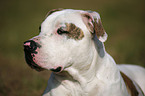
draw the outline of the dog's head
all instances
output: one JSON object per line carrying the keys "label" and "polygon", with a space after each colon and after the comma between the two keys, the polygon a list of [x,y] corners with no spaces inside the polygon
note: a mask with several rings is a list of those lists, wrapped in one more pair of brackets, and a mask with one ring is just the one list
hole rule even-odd
{"label": "dog's head", "polygon": [[71,66],[73,66],[77,67],[77,64],[82,64],[82,66],[87,63],[90,64],[92,60],[94,52],[93,47],[93,37],[98,38],[99,42],[103,42],[107,39],[107,35],[103,28],[99,14],[96,12],[88,11],[76,10],[68,9],[64,9],[62,10],[53,10],[48,13],[48,15],[41,25],[40,30],[40,34],[37,36],[25,42],[24,43],[24,47],[26,62],[33,68],[39,71],[46,69],[51,70],[55,72],[60,72]]}

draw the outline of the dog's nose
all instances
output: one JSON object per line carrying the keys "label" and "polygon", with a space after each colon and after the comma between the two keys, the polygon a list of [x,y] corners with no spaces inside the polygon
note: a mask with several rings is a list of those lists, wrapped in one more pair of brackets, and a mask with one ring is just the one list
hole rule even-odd
{"label": "dog's nose", "polygon": [[50,69],[50,70],[54,72],[60,72],[62,69],[62,67],[57,67],[56,69],[52,69],[54,68]]}
{"label": "dog's nose", "polygon": [[35,51],[37,48],[38,46],[40,49],[41,46],[39,44],[32,40],[27,40],[29,41],[24,42],[24,51],[30,51],[31,53],[35,53]]}

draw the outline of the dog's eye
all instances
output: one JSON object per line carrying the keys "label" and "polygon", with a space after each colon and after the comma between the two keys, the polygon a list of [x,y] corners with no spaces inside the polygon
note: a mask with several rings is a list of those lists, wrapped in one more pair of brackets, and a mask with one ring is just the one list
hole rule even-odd
{"label": "dog's eye", "polygon": [[60,28],[57,30],[58,35],[59,34],[60,35],[64,34],[68,34],[69,32],[64,30]]}

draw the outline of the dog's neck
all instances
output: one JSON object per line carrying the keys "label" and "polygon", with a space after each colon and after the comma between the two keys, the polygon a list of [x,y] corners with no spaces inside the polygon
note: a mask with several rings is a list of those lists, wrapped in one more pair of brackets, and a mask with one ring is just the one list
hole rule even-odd
{"label": "dog's neck", "polygon": [[[69,91],[78,91],[82,94],[80,95],[71,95],[74,96],[94,96],[95,93],[92,93],[97,91],[97,89],[102,90],[100,89],[102,88],[106,88],[106,94],[107,96],[107,88],[112,88],[113,91],[113,88],[118,88],[116,87],[120,86],[119,88],[123,87],[122,86],[122,83],[119,82],[122,82],[120,78],[119,71],[116,67],[115,63],[111,57],[109,59],[108,56],[109,56],[106,52],[103,58],[95,55],[97,55],[97,53],[95,53],[93,57],[97,59],[93,59],[92,63],[87,71],[86,69],[83,71],[81,71],[85,73],[80,73],[78,69],[72,67],[68,68],[67,72],[63,72],[59,74],[53,74],[53,75],[55,79],[56,80],[65,87],[68,88],[70,88]],[[105,95],[101,95],[105,92],[101,92],[99,96],[105,96]],[[108,63],[111,62],[113,63]],[[101,88],[99,88],[100,86]]]}
{"label": "dog's neck", "polygon": [[[95,41],[91,44],[94,44],[92,48],[92,51],[93,55],[90,64],[80,64],[76,64],[77,67],[71,67],[67,69],[67,71],[73,79],[79,82],[80,84],[85,85],[89,82],[92,82],[90,81],[95,79],[93,78],[104,79],[105,79],[109,81],[110,80],[114,79],[115,80],[120,79],[120,74],[115,62],[113,59],[105,50],[103,43],[99,41],[97,37],[94,37],[93,41]],[[77,66],[82,66],[83,65],[84,68],[80,68]]]}
{"label": "dog's neck", "polygon": [[[119,71],[116,66],[116,64],[110,55],[104,50],[104,57],[103,55],[99,55],[100,49],[99,52],[97,48],[97,51],[95,46],[93,49],[94,50],[93,54],[94,52],[93,58],[91,64],[89,64],[89,68],[87,64],[86,64],[88,68],[89,69],[81,69],[81,72],[79,68],[75,67],[71,67],[66,70],[66,73],[65,71],[59,74],[54,74],[54,76],[58,81],[63,83],[63,81],[67,81],[66,80],[70,82],[74,82],[71,84],[75,84],[81,88],[83,89],[81,90],[86,90],[87,86],[88,86],[94,82],[96,82],[92,84],[95,84],[99,86],[101,86],[98,84],[102,84],[98,82],[102,82],[107,85],[107,84],[109,85],[110,83],[110,85],[114,82],[120,82],[120,75]],[[80,66],[83,64],[78,65]],[[94,86],[96,85],[91,85]],[[103,50],[102,48],[101,50]]]}

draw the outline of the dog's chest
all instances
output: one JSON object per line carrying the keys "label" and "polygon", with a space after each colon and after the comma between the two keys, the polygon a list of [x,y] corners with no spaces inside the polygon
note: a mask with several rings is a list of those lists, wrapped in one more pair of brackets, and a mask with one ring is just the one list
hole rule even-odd
{"label": "dog's chest", "polygon": [[62,80],[62,85],[67,91],[68,96],[89,96],[87,95],[86,94],[83,89],[78,82],[68,80],[64,80],[63,82]]}

